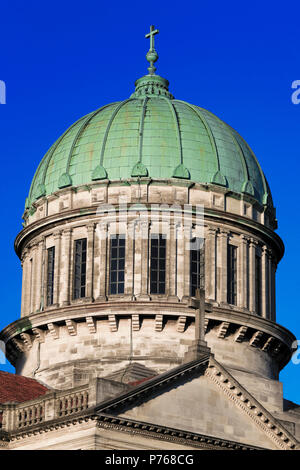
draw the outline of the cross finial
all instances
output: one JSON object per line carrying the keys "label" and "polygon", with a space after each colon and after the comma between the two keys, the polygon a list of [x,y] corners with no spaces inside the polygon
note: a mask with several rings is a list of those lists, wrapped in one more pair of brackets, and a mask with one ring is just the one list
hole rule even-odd
{"label": "cross finial", "polygon": [[155,49],[154,44],[154,36],[159,33],[159,29],[155,29],[154,25],[150,25],[150,32],[144,36],[146,37],[144,38],[150,38],[150,48],[146,56],[147,60],[150,64],[150,66],[148,69],[150,75],[152,75],[155,73],[156,67],[155,69],[154,64],[158,59],[158,55]]}
{"label": "cross finial", "polygon": [[150,51],[151,51],[155,50],[154,45],[154,36],[159,33],[159,30],[157,29],[155,29],[154,25],[151,25],[150,28],[150,32],[144,36],[146,37],[144,38],[150,38]]}

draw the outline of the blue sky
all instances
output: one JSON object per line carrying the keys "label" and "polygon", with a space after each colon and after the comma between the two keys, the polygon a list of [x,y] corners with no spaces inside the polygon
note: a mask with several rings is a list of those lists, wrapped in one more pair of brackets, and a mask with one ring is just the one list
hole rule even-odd
{"label": "blue sky", "polygon": [[[144,37],[152,23],[160,29],[156,42],[159,57],[157,73],[170,80],[170,88],[175,97],[209,109],[240,132],[254,150],[269,181],[277,211],[279,226],[278,232],[285,242],[286,253],[278,269],[277,280],[277,321],[289,329],[300,339],[298,269],[300,262],[298,243],[300,226],[298,214],[300,175],[300,106],[292,103],[292,81],[300,80],[299,53],[299,31],[300,5],[295,2],[201,2],[197,1],[147,2],[60,1],[47,2],[27,1],[1,2],[0,53],[0,79],[6,82],[7,104],[0,106],[0,134],[2,229],[0,234],[2,253],[0,276],[1,302],[0,329],[18,318],[20,310],[21,280],[20,262],[14,253],[13,240],[20,230],[24,203],[35,170],[40,160],[49,147],[69,125],[83,115],[109,102],[125,99],[132,93],[135,80],[146,73],[148,42]],[[281,374],[286,398],[300,403],[299,377],[300,365],[290,363]],[[8,365],[1,365],[3,369],[13,371]]]}

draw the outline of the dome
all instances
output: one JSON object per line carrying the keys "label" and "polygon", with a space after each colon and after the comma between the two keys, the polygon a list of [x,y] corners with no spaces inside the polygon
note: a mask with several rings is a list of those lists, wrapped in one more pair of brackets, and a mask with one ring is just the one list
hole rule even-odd
{"label": "dome", "polygon": [[43,196],[47,196],[65,187],[83,185],[105,179],[114,180],[124,180],[132,178],[181,179],[196,183],[220,185],[235,193],[249,195],[262,204],[272,203],[268,185],[261,168],[254,154],[245,141],[235,130],[209,111],[181,100],[175,99],[168,90],[168,81],[157,75],[149,74],[136,81],[136,89],[129,99],[104,106],[78,120],[54,143],[42,160],[34,176],[26,203],[28,209],[34,201]]}

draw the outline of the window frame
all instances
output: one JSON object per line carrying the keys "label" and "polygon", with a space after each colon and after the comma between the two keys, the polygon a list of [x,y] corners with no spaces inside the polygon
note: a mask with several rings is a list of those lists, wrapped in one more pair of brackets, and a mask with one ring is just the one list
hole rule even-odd
{"label": "window frame", "polygon": [[[54,246],[47,248],[47,282],[46,287],[47,285],[46,296],[46,306],[49,307],[53,305],[54,303],[54,287],[55,265],[55,246]],[[50,278],[51,275],[51,280]]]}
{"label": "window frame", "polygon": [[238,294],[238,246],[229,243],[227,249],[227,302],[228,304],[237,306]]}
{"label": "window frame", "polygon": [[255,254],[255,307],[255,311],[257,315],[262,316],[262,259],[261,255],[257,252]]}
{"label": "window frame", "polygon": [[[199,237],[193,237],[190,243],[190,296],[195,298],[196,294],[196,290],[199,289],[204,288],[203,281],[204,281],[203,276],[205,275],[204,256],[204,245],[205,241]],[[195,263],[197,268],[195,273],[192,268]],[[196,276],[196,285],[193,281],[193,276]],[[199,248],[194,249],[195,243],[197,247],[199,243]],[[196,256],[196,259],[191,259]]]}
{"label": "window frame", "polygon": [[[151,295],[166,295],[166,287],[167,265],[167,238],[165,234],[159,233],[152,233],[150,236],[149,262],[150,266],[149,285],[149,291]],[[155,251],[155,247],[157,250],[157,256],[152,256]],[[155,289],[153,289],[153,285],[157,285]],[[160,255],[163,253],[163,256]],[[157,240],[157,247],[156,245]]]}
{"label": "window frame", "polygon": [[[78,300],[86,297],[86,277],[87,271],[86,273],[87,261],[87,238],[82,238],[74,240],[74,248],[73,277],[73,300]],[[80,273],[77,277],[76,272],[77,265],[79,268]],[[77,255],[81,256],[79,264],[77,264]],[[80,284],[77,286],[77,280],[79,276],[80,280]],[[84,277],[84,283],[81,281]],[[77,296],[77,293],[79,290],[80,292]],[[81,248],[80,246],[81,243]]]}
{"label": "window frame", "polygon": [[[108,294],[112,296],[125,294],[125,277],[126,255],[126,236],[123,234],[111,234],[109,242],[109,257],[108,261],[109,265],[108,288]],[[113,256],[115,251],[117,256]],[[121,250],[122,256],[119,255]],[[111,289],[113,285],[115,288]]]}

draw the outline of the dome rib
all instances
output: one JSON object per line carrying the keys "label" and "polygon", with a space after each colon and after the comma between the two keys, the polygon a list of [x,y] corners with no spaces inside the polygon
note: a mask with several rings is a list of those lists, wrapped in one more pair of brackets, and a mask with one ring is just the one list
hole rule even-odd
{"label": "dome rib", "polygon": [[204,126],[208,134],[209,139],[211,143],[216,159],[217,165],[217,170],[220,171],[220,164],[218,151],[213,133],[209,125],[205,119],[201,114],[199,111],[201,109],[184,101],[180,100],[173,100],[175,101],[183,104],[187,106],[194,111],[198,118],[200,119]]}
{"label": "dome rib", "polygon": [[144,123],[147,105],[148,101],[149,101],[149,97],[145,97],[143,101],[142,110],[140,115],[139,126],[139,134],[138,139],[139,137],[138,146],[138,153],[139,157],[137,162],[132,169],[131,174],[132,177],[139,177],[148,176],[148,170],[144,164],[142,162],[143,137]]}
{"label": "dome rib", "polygon": [[71,145],[67,161],[65,174],[68,174],[73,152],[79,138],[83,131],[93,118],[103,110],[117,103],[112,103],[107,105],[106,105],[98,109],[89,115],[87,117],[83,123],[80,127]]}
{"label": "dome rib", "polygon": [[177,142],[178,143],[179,159],[180,160],[179,164],[183,164],[183,159],[182,146],[180,130],[178,118],[175,108],[172,102],[167,97],[161,96],[161,100],[162,99],[167,102],[172,114],[173,120],[175,125]]}
{"label": "dome rib", "polygon": [[[249,172],[248,168],[244,154],[231,129],[232,128],[227,129],[227,124],[226,124],[217,116],[208,110],[204,110],[207,112],[221,124],[224,129],[228,130],[232,138],[234,144],[237,149],[240,156],[240,159],[243,167],[245,179],[247,182],[249,179]],[[204,108],[199,108],[202,109]]]}
{"label": "dome rib", "polygon": [[141,115],[140,121],[139,136],[139,163],[143,162],[142,161],[142,155],[143,141],[143,137],[144,123],[147,105],[148,101],[149,101],[149,97],[146,97],[143,102],[142,110]]}
{"label": "dome rib", "polygon": [[35,174],[30,188],[29,194],[29,198],[30,204],[34,198],[33,190],[36,179],[39,174],[39,171],[43,163],[46,161],[44,170],[43,171],[42,181],[41,184],[45,185],[45,180],[47,172],[48,167],[50,163],[52,157],[55,151],[60,143],[70,130],[84,119],[87,117],[83,116],[70,126],[60,137],[51,147],[41,161]]}
{"label": "dome rib", "polygon": [[105,150],[109,132],[114,119],[122,107],[130,101],[134,101],[132,100],[134,99],[130,98],[129,99],[122,101],[116,108],[113,112],[107,125],[107,126],[103,140],[102,145],[100,157],[100,167],[103,167],[104,155]]}
{"label": "dome rib", "polygon": [[257,159],[255,154],[252,150],[249,145],[241,135],[234,129],[228,124],[226,124],[228,127],[238,134],[241,139],[249,150],[249,151],[254,159],[261,175],[262,180],[264,188],[264,192],[269,195],[268,186],[264,173]]}

